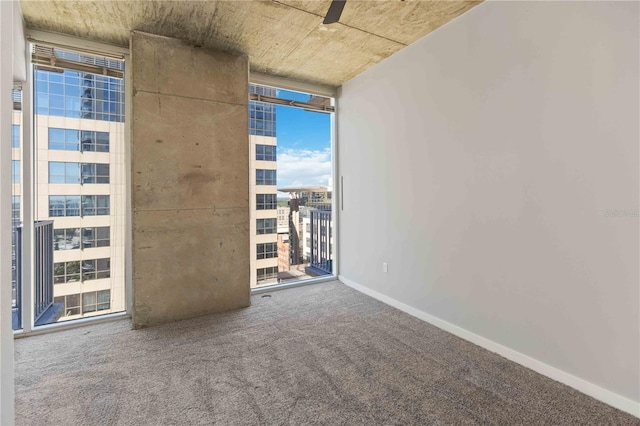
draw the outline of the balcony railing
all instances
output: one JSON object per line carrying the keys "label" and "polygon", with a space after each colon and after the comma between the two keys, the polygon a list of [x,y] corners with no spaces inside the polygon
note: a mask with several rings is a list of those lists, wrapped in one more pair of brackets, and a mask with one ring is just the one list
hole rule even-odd
{"label": "balcony railing", "polygon": [[34,270],[35,278],[34,307],[34,316],[36,324],[43,315],[53,303],[53,273],[54,269],[53,262],[53,221],[41,221],[35,223],[35,250],[36,252]]}
{"label": "balcony railing", "polygon": [[[39,221],[34,224],[34,248],[35,252],[34,273],[33,309],[35,326],[57,321],[62,313],[62,304],[54,304],[54,263],[53,258],[54,254],[53,221]],[[23,226],[15,226],[14,228],[12,294],[13,329],[22,328],[21,318],[22,318],[23,295],[22,264]]]}

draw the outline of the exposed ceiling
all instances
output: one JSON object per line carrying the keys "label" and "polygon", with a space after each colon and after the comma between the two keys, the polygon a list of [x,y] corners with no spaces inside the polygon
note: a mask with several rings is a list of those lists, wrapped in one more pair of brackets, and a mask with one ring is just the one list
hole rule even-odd
{"label": "exposed ceiling", "polygon": [[180,39],[186,42],[208,48],[244,53],[249,56],[252,71],[336,87],[480,3],[479,1],[406,1],[392,0],[376,1],[348,0],[340,21],[334,24],[321,25],[331,0],[295,1],[288,0],[266,1],[185,1],[120,1],[51,0],[47,1],[21,0],[21,7],[28,28],[52,31],[122,46],[128,46],[130,30],[137,30]]}

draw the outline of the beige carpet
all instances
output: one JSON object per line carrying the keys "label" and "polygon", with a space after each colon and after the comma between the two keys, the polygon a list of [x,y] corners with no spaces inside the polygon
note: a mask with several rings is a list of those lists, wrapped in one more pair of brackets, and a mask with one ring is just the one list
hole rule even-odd
{"label": "beige carpet", "polygon": [[133,332],[126,320],[16,340],[16,403],[18,425],[240,425],[277,424],[384,425],[465,425],[469,424],[530,425],[639,425],[639,420],[359,293],[339,283],[335,282],[272,292],[269,297],[254,295],[251,308]]}

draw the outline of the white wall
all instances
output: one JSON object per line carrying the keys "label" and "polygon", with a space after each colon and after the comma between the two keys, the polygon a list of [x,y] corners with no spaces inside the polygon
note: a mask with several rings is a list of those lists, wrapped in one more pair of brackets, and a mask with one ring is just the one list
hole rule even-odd
{"label": "white wall", "polygon": [[[391,298],[427,318],[441,319],[486,343],[492,341],[513,355],[518,352],[540,371],[555,371],[560,379],[630,412],[640,408],[639,219],[639,3],[487,2],[343,85],[339,102],[339,174],[344,176],[344,210],[341,215],[340,278],[382,298]],[[382,262],[389,262],[388,273],[382,274]]]}

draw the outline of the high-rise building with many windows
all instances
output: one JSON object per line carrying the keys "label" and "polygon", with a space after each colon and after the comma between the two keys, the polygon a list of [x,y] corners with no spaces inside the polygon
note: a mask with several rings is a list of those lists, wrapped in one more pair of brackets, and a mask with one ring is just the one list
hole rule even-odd
{"label": "high-rise building with many windows", "polygon": [[[62,308],[54,320],[66,320],[125,310],[124,271],[126,186],[125,179],[124,95],[123,62],[46,47],[36,46],[33,52],[34,74],[33,178],[31,185],[33,192],[33,216],[37,223],[53,224],[53,302]],[[14,183],[14,212],[16,225],[27,223],[20,208],[25,203],[21,198],[20,161],[16,159]],[[20,136],[21,111],[14,111],[14,123],[13,158],[21,159],[23,146]],[[52,61],[53,66],[47,65],[47,58]],[[43,254],[35,253],[36,259]]]}
{"label": "high-rise building with many windows", "polygon": [[[250,115],[249,119],[250,159],[250,207],[251,287],[277,283],[278,263],[277,238],[277,161],[276,112],[276,105],[251,100],[249,106]],[[276,97],[276,89],[268,87],[251,84],[249,93]]]}

